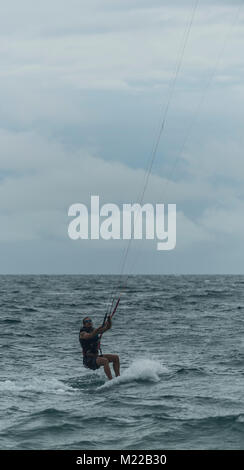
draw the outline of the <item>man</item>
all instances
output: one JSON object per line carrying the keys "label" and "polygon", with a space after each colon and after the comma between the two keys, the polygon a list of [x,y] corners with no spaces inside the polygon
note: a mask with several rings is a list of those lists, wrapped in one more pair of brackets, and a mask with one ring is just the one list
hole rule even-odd
{"label": "man", "polygon": [[120,363],[118,355],[108,354],[98,354],[99,344],[99,335],[103,333],[111,328],[112,324],[110,316],[104,326],[99,326],[97,329],[93,328],[92,320],[88,317],[83,319],[83,326],[80,330],[80,334],[79,338],[81,346],[83,350],[83,363],[85,367],[95,370],[103,366],[105,373],[109,380],[113,379],[109,363],[113,363],[113,369],[117,378],[120,374]]}

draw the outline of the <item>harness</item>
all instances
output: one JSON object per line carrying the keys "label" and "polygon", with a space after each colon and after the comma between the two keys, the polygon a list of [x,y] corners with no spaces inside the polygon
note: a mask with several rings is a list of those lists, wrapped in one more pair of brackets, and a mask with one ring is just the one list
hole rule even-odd
{"label": "harness", "polygon": [[[83,355],[88,357],[89,353],[93,354],[97,354],[98,353],[99,345],[99,336],[98,334],[93,337],[89,339],[82,339],[79,335],[79,340],[83,351]],[[83,332],[91,333],[94,330],[83,327],[80,329],[80,333]]]}

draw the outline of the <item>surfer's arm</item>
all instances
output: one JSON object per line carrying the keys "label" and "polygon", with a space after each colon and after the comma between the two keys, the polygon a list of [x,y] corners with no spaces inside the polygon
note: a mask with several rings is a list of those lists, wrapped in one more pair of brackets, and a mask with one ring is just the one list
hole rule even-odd
{"label": "surfer's arm", "polygon": [[80,333],[80,338],[83,339],[90,339],[97,335],[98,334],[102,332],[102,328],[101,326],[97,328],[92,331],[91,333],[83,332]]}
{"label": "surfer's arm", "polygon": [[108,319],[105,324],[103,331],[104,332],[108,330],[112,327],[112,323],[110,315],[109,317],[108,315]]}

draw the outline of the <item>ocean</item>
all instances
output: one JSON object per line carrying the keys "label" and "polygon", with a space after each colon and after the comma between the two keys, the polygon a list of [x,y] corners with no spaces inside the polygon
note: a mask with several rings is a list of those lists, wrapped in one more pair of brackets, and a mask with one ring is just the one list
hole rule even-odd
{"label": "ocean", "polygon": [[81,450],[104,449],[140,450],[167,449],[244,449],[244,276],[130,276],[113,321],[112,329],[104,334],[102,340],[102,353],[114,353],[120,355],[121,377],[107,381],[103,370],[91,371],[83,367],[78,333],[84,316],[91,316],[96,326],[102,323],[112,289],[117,287],[119,280],[118,276],[46,276],[2,276],[0,278],[0,345],[1,363],[0,386],[0,449],[77,449]]}

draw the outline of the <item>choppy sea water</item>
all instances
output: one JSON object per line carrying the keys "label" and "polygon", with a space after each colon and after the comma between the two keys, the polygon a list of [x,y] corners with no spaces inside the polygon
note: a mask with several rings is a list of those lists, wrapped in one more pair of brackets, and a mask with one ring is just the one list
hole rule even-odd
{"label": "choppy sea water", "polygon": [[115,316],[112,329],[103,335],[103,352],[119,354],[121,362],[121,377],[110,382],[106,380],[103,370],[93,372],[84,368],[78,337],[82,318],[89,314],[96,325],[101,324],[112,287],[118,282],[118,277],[102,276],[0,276],[0,347],[1,363],[0,386],[0,449],[7,449],[214,449],[244,449],[244,276],[133,276],[128,279],[127,287]]}

